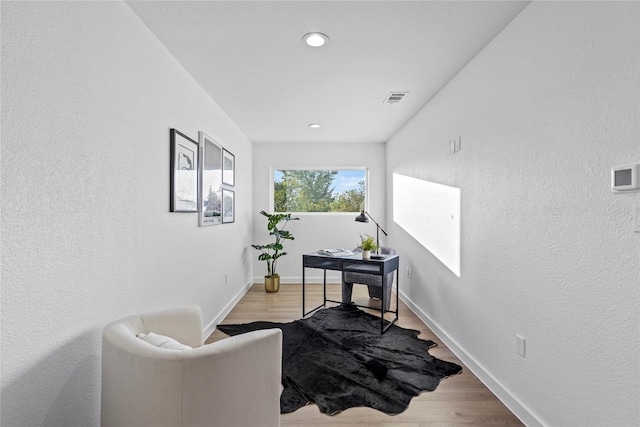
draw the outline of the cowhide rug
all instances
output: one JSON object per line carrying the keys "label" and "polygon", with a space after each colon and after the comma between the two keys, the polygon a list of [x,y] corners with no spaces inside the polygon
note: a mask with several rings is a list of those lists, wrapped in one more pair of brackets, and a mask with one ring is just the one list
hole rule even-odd
{"label": "cowhide rug", "polygon": [[433,341],[418,339],[419,331],[406,329],[394,325],[380,336],[380,318],[362,311],[353,305],[343,305],[319,310],[310,317],[289,323],[278,323],[261,321],[237,325],[218,325],[219,329],[230,336],[261,329],[278,328],[283,331],[283,392],[281,396],[281,413],[290,413],[309,403],[315,403],[322,413],[332,415],[351,407],[367,406],[389,414],[398,414],[405,410],[413,397],[424,391],[434,391],[442,379],[461,372],[462,368],[456,364],[438,359],[429,354],[428,349],[436,345]]}

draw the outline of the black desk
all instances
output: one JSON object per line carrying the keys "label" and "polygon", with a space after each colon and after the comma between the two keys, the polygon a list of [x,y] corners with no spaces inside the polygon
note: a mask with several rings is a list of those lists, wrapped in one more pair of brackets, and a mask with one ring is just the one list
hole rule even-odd
{"label": "black desk", "polygon": [[[326,284],[326,271],[329,270],[341,271],[344,280],[344,272],[351,272],[364,273],[382,276],[398,270],[399,266],[399,255],[387,255],[386,258],[379,260],[364,260],[360,253],[350,256],[331,256],[321,255],[317,253],[303,254],[302,285],[302,301],[303,317],[312,313],[322,307],[326,307],[326,302],[341,303],[343,302],[327,299]],[[307,312],[305,309],[305,272],[306,268],[324,269],[323,286],[323,303]],[[398,320],[399,304],[398,305],[399,283],[399,274],[396,274],[397,279],[396,284],[396,301],[395,310],[384,310],[384,292],[381,292],[382,298],[380,310],[381,312],[381,334],[385,332],[388,328]],[[396,317],[385,326],[384,314],[387,312],[394,313]],[[355,304],[351,303],[359,307],[377,309],[377,308]]]}

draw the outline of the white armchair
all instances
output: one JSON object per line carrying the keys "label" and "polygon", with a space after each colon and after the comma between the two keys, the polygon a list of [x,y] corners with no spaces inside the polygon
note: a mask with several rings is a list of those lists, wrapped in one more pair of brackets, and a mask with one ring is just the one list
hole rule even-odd
{"label": "white armchair", "polygon": [[[255,427],[280,426],[280,409],[282,334],[279,329],[256,331],[232,337],[203,346],[203,332],[200,307],[192,306],[127,317],[107,325],[103,330],[101,423],[102,427],[181,427],[192,426]],[[157,347],[137,337],[141,333],[153,333],[170,337],[192,348],[173,350]]]}

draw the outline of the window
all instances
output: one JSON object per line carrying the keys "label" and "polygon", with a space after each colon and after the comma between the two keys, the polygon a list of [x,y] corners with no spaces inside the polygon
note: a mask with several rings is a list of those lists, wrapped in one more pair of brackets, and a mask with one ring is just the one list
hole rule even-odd
{"label": "window", "polygon": [[358,212],[365,207],[367,172],[365,168],[354,168],[346,170],[334,169],[282,170],[273,170],[273,212],[344,212],[349,213]]}

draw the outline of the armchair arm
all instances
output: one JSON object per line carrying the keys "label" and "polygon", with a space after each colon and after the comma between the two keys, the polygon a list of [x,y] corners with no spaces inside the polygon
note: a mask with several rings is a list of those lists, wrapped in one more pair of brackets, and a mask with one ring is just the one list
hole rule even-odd
{"label": "armchair arm", "polygon": [[282,332],[278,328],[251,332],[235,336],[195,349],[184,352],[183,369],[183,426],[196,426],[204,420],[211,420],[212,426],[277,427],[280,421],[280,399],[282,363]]}

